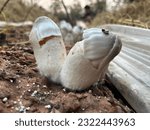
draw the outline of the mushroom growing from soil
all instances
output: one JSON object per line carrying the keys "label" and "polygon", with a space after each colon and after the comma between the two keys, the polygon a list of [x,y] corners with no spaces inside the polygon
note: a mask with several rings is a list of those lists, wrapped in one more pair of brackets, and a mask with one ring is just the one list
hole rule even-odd
{"label": "mushroom growing from soil", "polygon": [[102,80],[105,74],[109,64],[115,56],[117,56],[121,49],[122,45],[121,40],[114,34],[110,33],[106,33],[99,28],[92,28],[84,30],[83,35],[83,40],[78,42],[72,47],[70,51],[67,56],[65,46],[62,39],[62,35],[59,28],[54,21],[45,16],[40,16],[42,17],[37,18],[34,24],[29,37],[30,41],[32,44],[37,64],[40,74],[47,77],[52,81],[56,83],[59,83],[66,88],[73,90],[82,90],[86,89],[92,85],[98,80]]}

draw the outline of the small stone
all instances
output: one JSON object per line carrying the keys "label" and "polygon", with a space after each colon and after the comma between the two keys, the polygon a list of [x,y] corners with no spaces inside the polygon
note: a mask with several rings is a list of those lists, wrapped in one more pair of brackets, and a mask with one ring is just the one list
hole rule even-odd
{"label": "small stone", "polygon": [[19,112],[22,113],[26,113],[26,108],[24,106],[20,106]]}
{"label": "small stone", "polygon": [[4,102],[4,103],[8,101],[8,98],[6,97],[1,100]]}
{"label": "small stone", "polygon": [[66,89],[64,87],[63,91],[66,92]]}
{"label": "small stone", "polygon": [[19,102],[22,100],[18,99],[18,103]]}
{"label": "small stone", "polygon": [[30,110],[30,107],[27,107],[26,109],[27,111]]}
{"label": "small stone", "polygon": [[47,92],[44,92],[44,95],[47,95]]}
{"label": "small stone", "polygon": [[11,78],[10,82],[13,83],[13,80]]}
{"label": "small stone", "polygon": [[47,88],[47,86],[45,85],[43,85],[43,88]]}
{"label": "small stone", "polygon": [[20,101],[19,104],[22,105],[22,101]]}
{"label": "small stone", "polygon": [[17,101],[14,101],[13,104],[17,104]]}
{"label": "small stone", "polygon": [[86,108],[82,108],[83,112],[85,109]]}
{"label": "small stone", "polygon": [[33,98],[37,93],[36,89],[31,95]]}
{"label": "small stone", "polygon": [[26,90],[29,92],[31,92],[31,89]]}
{"label": "small stone", "polygon": [[101,96],[96,97],[99,99],[101,99]]}
{"label": "small stone", "polygon": [[51,93],[48,92],[44,92],[45,95],[49,95]]}
{"label": "small stone", "polygon": [[17,111],[20,109],[17,107],[14,109]]}
{"label": "small stone", "polygon": [[90,90],[87,92],[91,94],[92,92],[92,90]]}
{"label": "small stone", "polygon": [[51,105],[46,105],[45,108],[51,109]]}

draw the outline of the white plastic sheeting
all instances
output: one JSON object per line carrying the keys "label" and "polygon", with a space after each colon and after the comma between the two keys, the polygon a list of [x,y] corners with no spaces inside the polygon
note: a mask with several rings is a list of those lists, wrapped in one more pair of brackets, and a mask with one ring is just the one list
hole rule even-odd
{"label": "white plastic sheeting", "polygon": [[111,63],[108,70],[108,76],[111,81],[116,87],[128,102],[134,109],[137,112],[150,112],[150,30],[134,27],[119,25],[105,25],[104,27],[115,33],[116,33],[121,37],[123,44],[123,46],[121,52]]}

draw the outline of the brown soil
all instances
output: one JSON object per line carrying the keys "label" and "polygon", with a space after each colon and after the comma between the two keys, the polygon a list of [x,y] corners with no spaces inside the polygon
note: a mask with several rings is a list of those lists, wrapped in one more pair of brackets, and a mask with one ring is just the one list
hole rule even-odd
{"label": "brown soil", "polygon": [[31,45],[27,42],[23,44],[22,41],[27,41],[28,37],[26,36],[26,32],[30,31],[30,27],[20,28],[10,28],[5,31],[6,37],[7,42],[5,40],[0,42],[7,43],[2,46],[0,46],[0,112],[30,112],[28,113],[35,112],[48,112],[57,113],[62,112],[60,113],[71,112],[81,113],[94,112],[133,112],[133,110],[127,106],[127,104],[120,98],[115,99],[115,92],[110,89],[111,84],[107,80],[103,85],[99,84],[90,88],[87,90],[80,92],[72,92],[64,88],[60,85],[55,84],[50,82],[45,78],[40,75],[37,69]]}

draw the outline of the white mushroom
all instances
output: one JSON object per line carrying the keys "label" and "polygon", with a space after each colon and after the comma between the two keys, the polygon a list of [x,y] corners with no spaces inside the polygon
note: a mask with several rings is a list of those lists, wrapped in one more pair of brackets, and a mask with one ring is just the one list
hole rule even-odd
{"label": "white mushroom", "polygon": [[72,25],[64,20],[61,21],[59,27],[60,25],[60,28],[64,42],[66,46],[73,46],[74,40],[73,34],[72,31]]}
{"label": "white mushroom", "polygon": [[83,40],[75,44],[72,48],[66,58],[66,52],[62,38],[60,30],[56,24],[50,19],[48,17],[42,16],[37,19],[34,24],[29,38],[33,46],[34,53],[40,73],[45,76],[52,80],[53,82],[60,83],[65,87],[74,90],[81,90],[85,89],[89,87],[97,81],[102,79],[108,67],[109,63],[120,51],[122,45],[120,39],[115,35],[111,33],[107,33],[103,32],[100,28],[94,28],[85,30],[83,34]]}
{"label": "white mushroom", "polygon": [[34,24],[29,37],[30,41],[32,44],[34,51],[34,53],[38,67],[39,70],[41,74],[47,77],[53,81],[56,82],[60,83],[60,72],[62,69],[62,67],[66,57],[66,52],[65,47],[63,42],[61,33],[59,27],[50,19],[47,17],[43,16],[38,18],[37,19]]}

